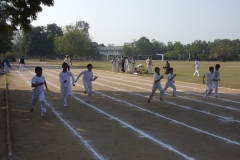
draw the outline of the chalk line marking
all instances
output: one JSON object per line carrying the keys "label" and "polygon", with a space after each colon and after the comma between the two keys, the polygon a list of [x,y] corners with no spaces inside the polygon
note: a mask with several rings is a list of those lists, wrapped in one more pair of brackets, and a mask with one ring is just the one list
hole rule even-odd
{"label": "chalk line marking", "polygon": [[[195,159],[191,157],[186,155],[175,149],[169,145],[166,144],[156,139],[140,130],[125,122],[107,113],[88,103],[87,103],[79,98],[73,95],[72,95],[73,97],[82,103],[83,103],[89,107],[98,111],[98,113],[101,113],[111,118],[112,119],[117,121],[124,126],[131,129],[139,134],[143,137],[147,138],[158,144],[162,147],[174,152],[180,155],[186,159],[190,160],[194,160]],[[58,79],[60,77],[57,77],[46,72],[43,73],[54,77]],[[57,86],[48,81],[46,82],[54,86],[59,89],[61,88]],[[79,86],[83,88],[84,88],[83,86],[76,84],[74,84]],[[33,74],[29,69],[28,72],[32,73]]]}
{"label": "chalk line marking", "polygon": [[[105,159],[101,157],[104,157],[102,156],[95,151],[90,145],[87,140],[84,140],[84,138],[70,125],[59,115],[57,111],[55,111],[55,110],[45,99],[45,101],[49,108],[51,108],[51,109],[55,115],[59,118],[61,122],[63,122],[65,126],[69,129],[70,129],[70,131],[82,141],[85,147],[93,153],[95,157],[101,160],[103,160]],[[31,87],[31,83],[24,77],[22,75],[18,70],[14,67],[15,68],[17,73],[20,74],[20,75]]]}
{"label": "chalk line marking", "polygon": [[[184,123],[167,117],[157,113],[155,113],[149,110],[145,109],[133,104],[127,102],[113,97],[107,95],[93,90],[93,92],[97,93],[103,96],[108,97],[108,98],[116,101],[119,102],[127,104],[129,106],[140,109],[141,110],[149,113],[161,118],[166,119],[175,123],[178,124],[182,125],[188,128],[190,128],[198,132],[200,132],[211,136],[228,142],[229,143],[233,144],[238,145],[240,146],[240,143],[229,139],[227,138],[222,137],[208,132],[197,128],[195,127],[190,126]],[[51,74],[44,72],[45,73],[53,77],[57,78],[59,78]],[[74,84],[83,88],[84,88],[83,86],[76,84]],[[98,109],[97,107],[96,109]]]}

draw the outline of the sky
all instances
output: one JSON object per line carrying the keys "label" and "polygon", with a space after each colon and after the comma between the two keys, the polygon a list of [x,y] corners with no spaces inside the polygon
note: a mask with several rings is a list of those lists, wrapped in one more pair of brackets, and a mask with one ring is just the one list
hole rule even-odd
{"label": "sky", "polygon": [[152,38],[163,43],[179,41],[183,44],[188,44],[198,40],[214,41],[216,39],[240,39],[240,0],[54,0],[54,7],[49,7],[43,6],[43,11],[38,14],[38,19],[32,22],[33,26],[45,25],[55,23],[59,26],[64,26],[74,24],[78,21],[84,21],[88,23],[90,27],[89,31],[91,40],[100,44],[113,44],[116,46],[121,46],[126,42],[131,42],[139,40],[142,37],[147,37],[151,42]]}

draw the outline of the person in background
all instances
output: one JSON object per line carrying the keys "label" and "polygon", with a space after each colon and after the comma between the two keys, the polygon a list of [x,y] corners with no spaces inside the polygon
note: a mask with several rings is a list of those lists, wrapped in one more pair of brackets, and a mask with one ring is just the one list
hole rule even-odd
{"label": "person in background", "polygon": [[25,60],[23,56],[21,56],[21,58],[19,60],[19,71],[22,72],[20,71],[24,72]]}
{"label": "person in background", "polygon": [[66,57],[64,60],[64,62],[68,64],[68,69],[70,72],[70,65],[72,65],[72,62],[69,56],[67,54]]}

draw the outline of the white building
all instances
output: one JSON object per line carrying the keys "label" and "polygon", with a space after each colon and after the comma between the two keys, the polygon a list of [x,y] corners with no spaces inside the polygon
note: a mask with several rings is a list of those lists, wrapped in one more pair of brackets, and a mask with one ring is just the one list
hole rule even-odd
{"label": "white building", "polygon": [[112,46],[108,47],[98,47],[99,49],[99,53],[102,57],[108,59],[106,60],[112,59],[115,55],[115,57],[120,56],[122,56],[123,52],[122,54],[122,50],[123,46]]}

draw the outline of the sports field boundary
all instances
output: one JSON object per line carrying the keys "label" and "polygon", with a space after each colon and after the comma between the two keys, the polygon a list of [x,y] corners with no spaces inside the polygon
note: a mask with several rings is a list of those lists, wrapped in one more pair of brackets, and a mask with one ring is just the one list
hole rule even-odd
{"label": "sports field boundary", "polygon": [[5,105],[6,111],[7,127],[7,144],[8,156],[8,160],[12,160],[12,146],[11,139],[10,124],[10,120],[9,120],[10,118],[9,113],[8,98],[8,90],[9,92],[7,77],[8,79],[7,74],[5,74],[4,77],[5,93],[5,97],[6,107]]}

